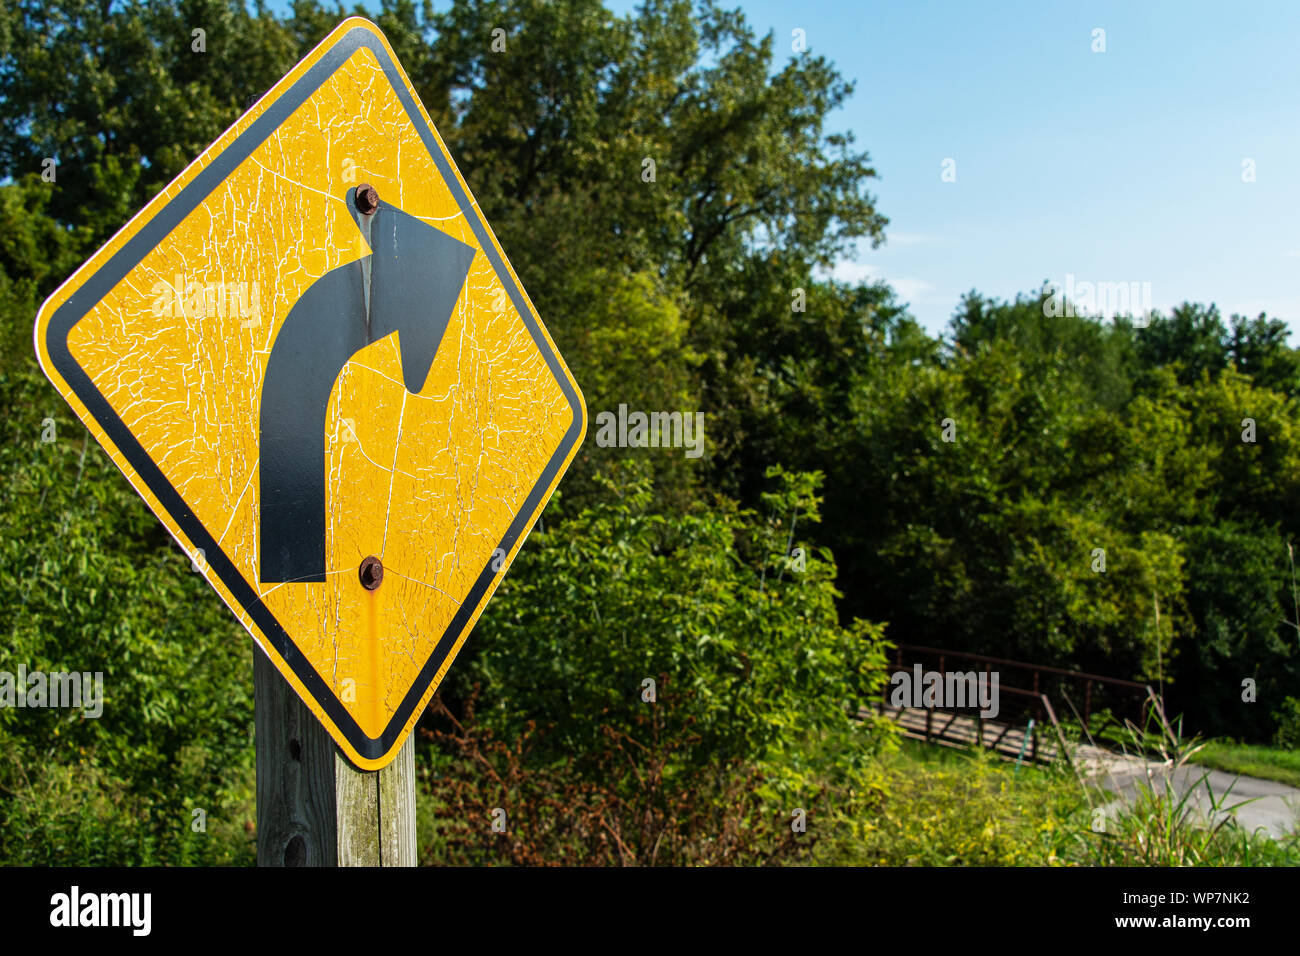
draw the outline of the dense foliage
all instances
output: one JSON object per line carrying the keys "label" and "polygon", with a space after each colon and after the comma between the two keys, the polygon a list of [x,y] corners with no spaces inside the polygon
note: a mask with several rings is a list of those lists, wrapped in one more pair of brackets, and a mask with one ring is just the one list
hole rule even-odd
{"label": "dense foliage", "polygon": [[[1039,292],[1008,302],[965,296],[945,336],[928,336],[882,284],[850,285],[820,278],[854,244],[884,241],[869,156],[825,126],[852,86],[814,52],[789,57],[713,1],[651,0],[623,19],[593,0],[455,0],[447,9],[389,0],[375,13],[596,412],[618,407],[706,412],[706,455],[587,446],[479,626],[424,729],[425,791],[460,814],[428,828],[445,859],[724,862],[807,857],[813,844],[779,837],[794,806],[826,819],[895,805],[926,785],[864,764],[883,739],[847,716],[880,685],[884,638],[924,643],[1161,682],[1194,731],[1294,741],[1300,694],[1300,622],[1289,550],[1300,524],[1300,360],[1282,322],[1187,304],[1146,324],[1056,315]],[[0,450],[0,594],[8,636],[0,645],[0,666],[104,672],[107,706],[98,721],[61,711],[0,710],[0,861],[247,862],[251,859],[251,643],[38,372],[29,340],[38,303],[336,24],[344,12],[297,0],[286,17],[234,0],[3,0],[0,21],[0,394],[5,434]],[[908,833],[875,831],[860,859],[932,862]],[[533,837],[504,847],[465,821],[505,806]],[[946,856],[1012,863],[1018,852],[999,832]],[[1244,679],[1256,681],[1257,701],[1242,701]],[[490,49],[495,28],[505,29],[506,51]]]}

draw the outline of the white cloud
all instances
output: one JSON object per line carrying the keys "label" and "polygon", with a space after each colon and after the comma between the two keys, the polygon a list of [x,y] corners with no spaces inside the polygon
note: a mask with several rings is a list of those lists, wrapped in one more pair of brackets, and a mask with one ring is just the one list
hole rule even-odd
{"label": "white cloud", "polygon": [[886,280],[895,291],[900,299],[906,302],[929,301],[926,297],[927,293],[932,292],[935,287],[930,283],[920,279],[904,278],[891,278]]}
{"label": "white cloud", "polygon": [[829,273],[830,277],[842,282],[851,283],[870,282],[880,277],[880,271],[877,267],[864,263],[849,261],[841,261],[835,265]]}
{"label": "white cloud", "polygon": [[937,237],[925,234],[896,232],[894,233],[886,233],[886,245],[917,245],[937,243],[942,241]]}
{"label": "white cloud", "polygon": [[853,284],[866,282],[885,281],[893,288],[901,301],[924,301],[926,295],[935,290],[933,284],[923,279],[887,276],[876,266],[865,263],[849,261],[841,261],[831,270],[830,276],[839,281]]}

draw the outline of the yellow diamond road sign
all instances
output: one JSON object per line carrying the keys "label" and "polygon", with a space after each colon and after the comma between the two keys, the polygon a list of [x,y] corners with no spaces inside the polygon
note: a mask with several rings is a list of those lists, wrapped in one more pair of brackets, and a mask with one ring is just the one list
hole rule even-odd
{"label": "yellow diamond road sign", "polygon": [[349,18],[50,297],[36,318],[36,350],[48,376],[258,643],[358,767],[375,770],[391,761],[441,680],[582,441],[587,415],[578,389],[383,35],[369,21]]}

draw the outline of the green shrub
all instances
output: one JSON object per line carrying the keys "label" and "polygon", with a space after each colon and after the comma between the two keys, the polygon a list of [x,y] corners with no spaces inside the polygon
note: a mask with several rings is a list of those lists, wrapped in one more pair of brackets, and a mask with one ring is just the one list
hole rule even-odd
{"label": "green shrub", "polygon": [[[814,827],[796,840],[791,825],[796,809],[815,821],[890,741],[884,724],[855,719],[861,702],[877,695],[886,677],[886,647],[881,626],[859,621],[845,628],[837,620],[832,557],[798,536],[818,521],[817,475],[789,475],[777,469],[764,516],[723,501],[672,520],[651,511],[652,491],[646,480],[606,477],[606,499],[534,533],[479,626],[473,654],[461,663],[434,730],[440,743],[424,785],[438,807],[451,807],[429,838],[429,858],[451,860],[711,863],[795,859],[812,847]],[[508,841],[495,838],[487,817],[498,806],[514,821]],[[809,742],[824,737],[852,741],[836,751],[809,751]]]}
{"label": "green shrub", "polygon": [[[530,538],[478,626],[471,655],[456,669],[455,685],[462,695],[474,683],[483,687],[478,719],[505,739],[516,739],[528,722],[540,719],[550,753],[563,756],[588,752],[599,746],[603,727],[633,733],[637,716],[651,706],[667,714],[666,732],[698,736],[698,743],[678,754],[694,767],[729,760],[773,760],[805,736],[830,728],[859,727],[853,719],[862,701],[874,698],[886,677],[883,626],[862,622],[842,628],[836,614],[835,568],[829,552],[812,547],[800,534],[818,521],[817,475],[790,475],[776,470],[777,489],[765,496],[766,518],[725,501],[673,518],[651,512],[652,493],[648,481],[606,478],[607,499],[559,522],[555,513]],[[785,557],[792,547],[803,548],[802,565]],[[869,753],[873,725],[858,730]],[[649,681],[656,681],[654,704],[648,703]]]}
{"label": "green shrub", "polygon": [[1300,749],[1300,698],[1294,697],[1287,697],[1280,708],[1273,715],[1277,725],[1274,741],[1278,746]]}

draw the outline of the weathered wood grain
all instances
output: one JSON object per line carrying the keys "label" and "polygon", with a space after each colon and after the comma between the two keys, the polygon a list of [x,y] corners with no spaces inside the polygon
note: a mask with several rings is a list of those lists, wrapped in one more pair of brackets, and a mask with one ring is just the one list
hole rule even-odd
{"label": "weathered wood grain", "polygon": [[377,773],[358,770],[342,755],[328,733],[260,649],[255,649],[254,676],[258,866],[415,866],[416,862],[414,765],[414,740],[409,737],[392,764]]}

